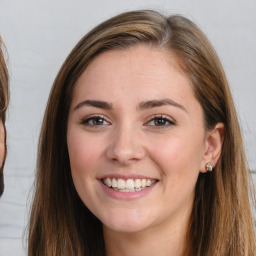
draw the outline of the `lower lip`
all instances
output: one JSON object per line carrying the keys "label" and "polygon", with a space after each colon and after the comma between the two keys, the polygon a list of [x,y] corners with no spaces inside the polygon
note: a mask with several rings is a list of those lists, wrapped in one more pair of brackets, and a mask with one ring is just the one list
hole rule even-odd
{"label": "lower lip", "polygon": [[154,189],[158,182],[157,182],[153,184],[149,187],[147,187],[139,191],[129,192],[123,192],[117,191],[104,185],[102,181],[100,179],[99,181],[104,192],[110,196],[110,197],[121,200],[132,200],[141,198],[145,196],[151,192]]}

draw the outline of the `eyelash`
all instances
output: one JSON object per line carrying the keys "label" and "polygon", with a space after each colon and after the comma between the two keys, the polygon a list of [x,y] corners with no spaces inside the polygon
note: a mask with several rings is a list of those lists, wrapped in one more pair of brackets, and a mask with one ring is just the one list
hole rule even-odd
{"label": "eyelash", "polygon": [[[173,125],[175,125],[175,121],[172,119],[164,115],[155,115],[157,116],[152,116],[154,117],[150,119],[145,125],[146,126],[151,126],[155,129],[163,129],[168,128]],[[156,121],[160,122],[158,121],[161,120],[162,124],[160,123],[161,124],[156,124]],[[150,124],[152,122],[155,124]]]}
{"label": "eyelash", "polygon": [[[79,123],[86,126],[87,126],[99,128],[103,126],[108,125],[111,123],[105,119],[104,116],[98,115],[91,115],[93,116],[89,116],[84,119]],[[100,124],[91,123],[89,122],[94,122],[98,120],[98,122],[100,119],[102,123]]]}
{"label": "eyelash", "polygon": [[[144,126],[150,126],[154,128],[155,129],[164,129],[176,124],[172,119],[164,115],[156,115],[144,124]],[[99,115],[93,115],[87,117],[80,122],[80,124],[91,127],[100,128],[103,126],[112,124],[103,116]],[[156,124],[157,120],[159,122],[160,119],[161,121],[161,123]],[[101,123],[96,124],[95,121],[100,121]],[[149,124],[152,123],[153,121],[153,124]]]}

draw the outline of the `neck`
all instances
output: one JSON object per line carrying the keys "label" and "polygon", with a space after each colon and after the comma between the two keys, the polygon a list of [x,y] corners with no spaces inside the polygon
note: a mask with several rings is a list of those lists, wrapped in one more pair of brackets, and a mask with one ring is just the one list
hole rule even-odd
{"label": "neck", "polygon": [[119,232],[110,229],[104,226],[103,230],[106,249],[106,256],[131,256],[129,255],[138,256],[145,255],[178,256],[182,256],[184,248],[187,228],[187,221],[181,220],[177,221],[177,220],[169,225],[164,224],[162,225],[138,232],[131,233]]}

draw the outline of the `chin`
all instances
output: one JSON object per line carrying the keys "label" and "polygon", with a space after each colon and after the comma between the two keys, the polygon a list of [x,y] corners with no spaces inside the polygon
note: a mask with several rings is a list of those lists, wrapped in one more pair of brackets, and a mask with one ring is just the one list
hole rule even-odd
{"label": "chin", "polygon": [[128,221],[121,223],[116,223],[108,225],[105,225],[103,222],[103,226],[116,232],[125,233],[135,233],[140,232],[144,230],[145,230],[147,225],[143,225],[141,222],[140,224],[134,223],[128,223]]}
{"label": "chin", "polygon": [[118,216],[115,214],[112,215],[111,218],[104,218],[100,221],[103,223],[103,226],[107,227],[107,228],[117,232],[128,233],[133,233],[142,231],[146,229],[152,225],[151,221],[148,218],[149,216],[146,217],[144,214],[138,214],[138,212],[135,214],[130,212],[126,210],[126,214],[118,214]]}

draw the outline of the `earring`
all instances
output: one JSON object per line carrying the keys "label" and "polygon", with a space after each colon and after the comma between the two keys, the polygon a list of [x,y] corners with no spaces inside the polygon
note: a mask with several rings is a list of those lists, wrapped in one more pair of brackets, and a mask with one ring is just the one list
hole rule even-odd
{"label": "earring", "polygon": [[213,169],[213,168],[210,162],[208,162],[205,166],[206,171],[212,171]]}

